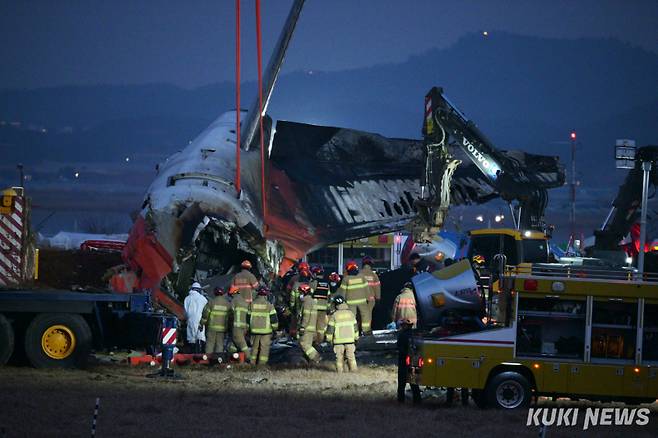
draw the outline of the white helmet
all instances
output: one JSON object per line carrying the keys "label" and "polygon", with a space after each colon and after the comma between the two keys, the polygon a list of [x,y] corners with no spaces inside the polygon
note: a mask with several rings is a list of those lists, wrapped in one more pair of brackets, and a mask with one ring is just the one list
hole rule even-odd
{"label": "white helmet", "polygon": [[194,282],[191,287],[192,290],[196,290],[200,291],[203,290],[199,282]]}

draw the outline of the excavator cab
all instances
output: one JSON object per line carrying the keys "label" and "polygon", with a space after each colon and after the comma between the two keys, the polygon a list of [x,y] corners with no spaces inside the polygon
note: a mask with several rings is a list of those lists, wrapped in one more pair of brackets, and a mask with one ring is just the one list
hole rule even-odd
{"label": "excavator cab", "polygon": [[474,230],[469,232],[470,241],[467,254],[469,260],[476,256],[484,257],[484,268],[490,267],[498,253],[506,256],[506,266],[517,266],[523,263],[549,263],[550,252],[548,242],[548,238],[543,232],[531,230],[526,231],[506,228],[498,229],[484,229]]}

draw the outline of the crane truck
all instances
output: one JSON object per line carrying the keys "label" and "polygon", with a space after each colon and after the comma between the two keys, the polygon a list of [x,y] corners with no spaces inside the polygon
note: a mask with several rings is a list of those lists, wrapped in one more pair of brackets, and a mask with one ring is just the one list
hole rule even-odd
{"label": "crane truck", "polygon": [[5,365],[13,356],[24,355],[32,366],[39,368],[70,367],[84,366],[90,352],[94,350],[114,348],[135,348],[154,349],[159,346],[162,329],[176,325],[175,316],[153,309],[148,291],[131,294],[87,291],[67,291],[36,287],[34,281],[39,276],[38,252],[29,226],[30,204],[22,187],[12,187],[2,192],[2,206],[0,210],[0,366]]}

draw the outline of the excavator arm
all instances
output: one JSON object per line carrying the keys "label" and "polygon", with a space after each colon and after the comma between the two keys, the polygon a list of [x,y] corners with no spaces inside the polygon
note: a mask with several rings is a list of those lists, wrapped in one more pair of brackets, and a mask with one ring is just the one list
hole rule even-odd
{"label": "excavator arm", "polygon": [[521,152],[500,151],[444,94],[441,88],[433,87],[425,98],[425,116],[422,130],[425,149],[425,166],[421,181],[421,198],[417,203],[420,220],[414,230],[416,241],[427,241],[442,226],[451,203],[451,179],[456,169],[465,158],[471,161],[500,196],[510,205],[516,228],[546,231],[544,213],[547,203],[547,189],[564,185],[565,174],[556,157],[534,155]]}

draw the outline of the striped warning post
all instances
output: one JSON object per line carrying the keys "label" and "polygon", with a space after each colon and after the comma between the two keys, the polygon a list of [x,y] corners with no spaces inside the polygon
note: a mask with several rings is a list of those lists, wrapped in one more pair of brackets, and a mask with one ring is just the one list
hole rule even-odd
{"label": "striped warning post", "polygon": [[163,327],[162,330],[162,344],[165,345],[176,345],[177,337],[177,329],[174,327]]}
{"label": "striped warning post", "polygon": [[21,196],[14,196],[11,211],[5,214],[0,214],[0,286],[9,286],[18,284],[22,279],[22,262],[24,227],[24,198]]}
{"label": "striped warning post", "polygon": [[96,398],[95,406],[92,423],[91,433],[91,437],[94,438],[96,435],[97,418],[98,416],[100,402],[100,398]]}

